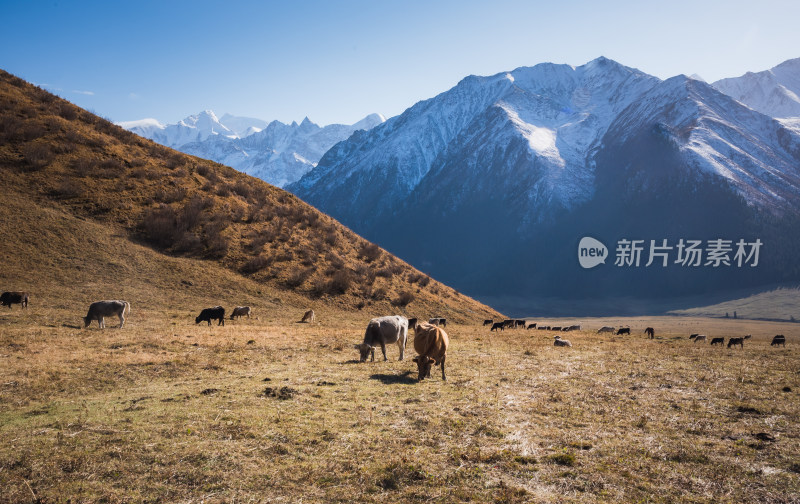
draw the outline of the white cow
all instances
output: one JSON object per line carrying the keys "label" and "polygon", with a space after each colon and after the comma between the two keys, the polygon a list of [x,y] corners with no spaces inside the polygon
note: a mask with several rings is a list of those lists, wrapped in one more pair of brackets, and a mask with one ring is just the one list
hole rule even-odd
{"label": "white cow", "polygon": [[363,342],[353,346],[360,351],[360,361],[365,362],[370,353],[374,362],[374,352],[375,346],[380,345],[385,361],[388,360],[386,354],[386,344],[397,343],[399,348],[400,354],[399,360],[403,360],[405,348],[407,341],[409,320],[402,316],[395,315],[375,318],[370,320],[366,329]]}
{"label": "white cow", "polygon": [[87,315],[84,319],[85,327],[88,327],[93,320],[97,320],[100,328],[105,328],[104,317],[116,315],[120,320],[120,328],[124,327],[125,313],[130,313],[130,305],[128,302],[119,300],[105,300],[92,303],[89,308]]}

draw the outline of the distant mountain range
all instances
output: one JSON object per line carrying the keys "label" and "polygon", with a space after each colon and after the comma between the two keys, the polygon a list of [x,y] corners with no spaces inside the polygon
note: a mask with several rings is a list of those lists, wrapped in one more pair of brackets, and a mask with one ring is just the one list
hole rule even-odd
{"label": "distant mountain range", "polygon": [[[662,80],[602,57],[578,67],[546,63],[485,77],[470,76],[436,97],[421,102],[369,131],[360,131],[332,147],[312,170],[287,188],[305,200],[436,277],[484,300],[498,296],[586,298],[596,296],[600,285],[604,296],[679,296],[771,282],[800,280],[800,266],[792,247],[800,246],[800,135],[795,116],[800,60],[791,60],[769,71],[710,84],[684,75]],[[582,270],[577,261],[578,241],[586,234],[606,241],[612,252],[620,239],[668,240],[673,256],[668,267],[619,267],[610,262],[596,269]],[[674,265],[680,239],[762,241],[764,245],[758,268],[688,268]]]}
{"label": "distant mountain range", "polygon": [[183,152],[222,163],[281,187],[297,180],[314,167],[323,154],[336,143],[349,137],[354,131],[371,128],[386,120],[380,114],[372,114],[352,125],[337,124],[320,127],[306,118],[300,123],[285,124],[279,121],[268,122],[259,119],[227,115],[217,118],[213,111],[207,110],[199,114],[190,116],[175,124],[165,125],[154,119],[148,119],[117,123],[122,127],[142,136]]}

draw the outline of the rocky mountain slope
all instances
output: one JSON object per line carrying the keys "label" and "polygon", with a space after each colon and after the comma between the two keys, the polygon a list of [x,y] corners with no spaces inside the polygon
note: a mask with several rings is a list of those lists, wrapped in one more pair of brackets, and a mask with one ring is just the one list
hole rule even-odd
{"label": "rocky mountain slope", "polygon": [[[597,278],[635,293],[653,292],[654,283],[663,286],[655,295],[675,295],[759,281],[752,271],[726,271],[725,275],[710,271],[628,270],[611,266],[585,273],[577,264],[577,244],[583,233],[593,233],[611,243],[634,231],[647,240],[694,238],[698,239],[771,237],[769,256],[759,272],[775,278],[799,275],[787,260],[786,240],[797,242],[797,233],[779,232],[800,212],[800,133],[779,121],[749,108],[702,81],[680,76],[663,81],[603,57],[581,66],[542,64],[486,77],[467,77],[452,89],[420,103],[370,131],[357,133],[330,149],[313,170],[288,188],[300,197],[420,267],[475,295],[530,294],[545,288],[563,297],[591,295],[590,279]],[[425,236],[425,247],[408,236]]]}

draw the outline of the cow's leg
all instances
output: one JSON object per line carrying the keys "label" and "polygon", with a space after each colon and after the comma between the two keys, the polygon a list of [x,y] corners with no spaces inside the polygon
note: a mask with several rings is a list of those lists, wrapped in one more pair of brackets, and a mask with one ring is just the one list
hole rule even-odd
{"label": "cow's leg", "polygon": [[371,362],[374,362],[375,358],[375,349],[374,347],[370,347],[371,358]]}
{"label": "cow's leg", "polygon": [[98,324],[101,329],[105,328],[104,319],[104,317],[100,316],[102,317],[98,317]]}
{"label": "cow's leg", "polygon": [[388,359],[386,353],[386,347],[384,342],[382,341],[380,342],[382,353],[383,353],[384,361],[387,361]]}
{"label": "cow's leg", "polygon": [[445,367],[446,355],[444,355],[443,357],[442,355],[441,365],[442,377],[443,381],[446,381],[445,371]]}
{"label": "cow's leg", "polygon": [[400,355],[399,360],[403,361],[404,356],[405,344],[405,338],[402,338],[398,340],[399,353]]}
{"label": "cow's leg", "polygon": [[219,319],[218,325],[220,325],[224,326],[224,316],[221,316]]}
{"label": "cow's leg", "polygon": [[118,316],[119,316],[120,322],[119,328],[121,329],[123,327],[125,318],[124,317],[124,311],[122,312],[120,312]]}

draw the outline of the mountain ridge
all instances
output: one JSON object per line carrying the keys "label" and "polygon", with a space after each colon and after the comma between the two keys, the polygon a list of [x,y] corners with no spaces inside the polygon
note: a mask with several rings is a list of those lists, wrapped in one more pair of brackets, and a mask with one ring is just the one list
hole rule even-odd
{"label": "mountain ridge", "polygon": [[[577,67],[545,63],[485,77],[468,76],[451,89],[417,104],[372,130],[356,134],[332,147],[313,170],[287,189],[413,263],[446,279],[466,292],[497,295],[509,290],[525,295],[548,286],[558,296],[590,295],[586,273],[579,271],[574,255],[581,232],[591,232],[576,215],[610,236],[623,226],[643,234],[646,230],[677,239],[680,228],[703,236],[713,232],[713,215],[724,231],[752,236],[763,226],[764,234],[786,246],[780,235],[781,223],[795,218],[800,210],[800,134],[783,122],[750,109],[705,82],[684,76],[662,80],[603,57]],[[632,284],[643,292],[654,282],[665,285],[663,295],[683,295],[682,288],[667,276],[649,272],[634,279],[629,271],[616,278],[607,271],[604,281],[614,285]],[[726,288],[732,282],[707,271],[691,276],[685,273],[673,275],[700,289]],[[770,260],[770,279],[782,278],[788,249],[780,248]],[[522,268],[530,278],[521,280],[518,270],[528,256],[558,272],[544,275],[535,268]],[[407,228],[416,229],[430,241],[426,248],[415,247],[402,238]],[[742,270],[735,277],[748,284],[759,280]],[[668,226],[670,212],[682,216],[679,225]],[[726,223],[735,216],[744,220],[740,230]],[[530,238],[537,235],[551,246],[542,248]],[[692,200],[694,194],[708,194],[708,202]],[[491,246],[495,238],[512,250]],[[458,250],[458,258],[448,254],[447,250]],[[792,277],[797,268],[786,267]]]}
{"label": "mountain ridge", "polygon": [[154,119],[122,122],[117,124],[139,135],[180,151],[222,163],[281,187],[297,180],[315,166],[320,157],[335,143],[346,138],[359,129],[369,129],[386,120],[381,114],[370,114],[352,125],[333,124],[321,127],[306,117],[299,123],[286,124],[276,120],[269,122],[252,118],[233,116],[227,113],[220,119],[210,109],[197,114],[189,116],[175,124],[165,125]]}

